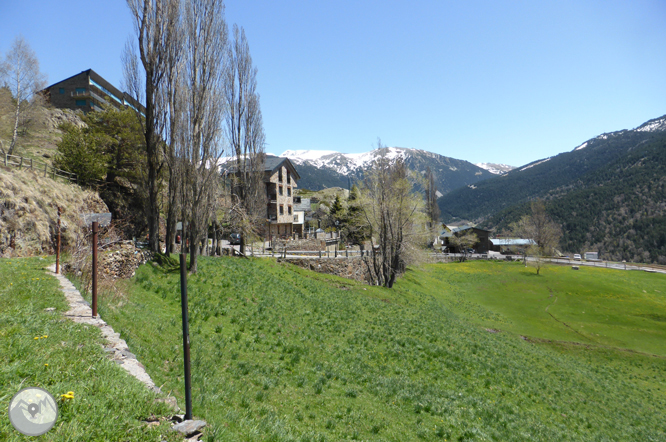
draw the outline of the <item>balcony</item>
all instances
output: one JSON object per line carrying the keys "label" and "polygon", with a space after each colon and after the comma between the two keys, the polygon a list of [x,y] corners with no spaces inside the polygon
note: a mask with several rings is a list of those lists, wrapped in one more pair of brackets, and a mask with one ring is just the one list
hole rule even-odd
{"label": "balcony", "polygon": [[102,109],[98,104],[109,104],[109,102],[96,93],[89,90],[81,90],[77,91],[71,91],[71,97],[75,99],[90,98],[95,99],[97,103],[97,111]]}
{"label": "balcony", "polygon": [[277,196],[276,194],[272,194],[268,196],[270,204],[271,203],[277,203]]}

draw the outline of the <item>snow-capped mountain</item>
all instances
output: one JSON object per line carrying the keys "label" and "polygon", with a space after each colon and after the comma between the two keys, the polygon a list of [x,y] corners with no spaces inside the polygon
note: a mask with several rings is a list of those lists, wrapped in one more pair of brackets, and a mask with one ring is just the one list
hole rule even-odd
{"label": "snow-capped mountain", "polygon": [[622,137],[631,132],[638,132],[657,133],[666,131],[666,115],[661,117],[650,120],[636,128],[632,130],[623,130],[602,134],[585,142],[573,149],[575,151],[581,150],[594,143],[620,137]]}
{"label": "snow-capped mountain", "polygon": [[369,169],[378,155],[385,155],[391,158],[402,157],[409,168],[425,174],[428,167],[432,171],[436,181],[438,191],[444,194],[456,188],[477,182],[493,176],[491,172],[463,160],[458,160],[422,150],[399,147],[386,147],[368,152],[348,154],[333,151],[303,150],[289,150],[284,152],[279,156],[289,158],[296,167],[301,178],[299,182],[299,187],[315,190],[334,186],[346,188],[363,178],[365,171]]}
{"label": "snow-capped mountain", "polygon": [[490,173],[498,175],[502,175],[514,169],[516,167],[510,165],[494,163],[475,163],[475,165],[490,172]]}

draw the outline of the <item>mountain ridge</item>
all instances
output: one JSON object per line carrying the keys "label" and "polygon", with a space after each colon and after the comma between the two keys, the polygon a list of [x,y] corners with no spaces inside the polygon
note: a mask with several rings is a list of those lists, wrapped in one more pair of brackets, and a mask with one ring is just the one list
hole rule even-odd
{"label": "mountain ridge", "polygon": [[463,220],[476,222],[484,227],[500,231],[508,229],[510,224],[529,212],[529,202],[537,198],[545,199],[548,213],[563,227],[562,250],[569,252],[579,252],[583,249],[602,251],[605,258],[630,261],[666,263],[666,115],[648,121],[634,129],[605,133],[584,142],[570,151],[536,161],[511,171],[504,175],[486,180],[471,187],[458,189],[438,199],[444,222]]}
{"label": "mountain ridge", "polygon": [[371,168],[374,161],[379,155],[385,155],[391,158],[402,158],[409,169],[425,174],[428,167],[432,171],[439,193],[445,194],[457,188],[475,183],[494,176],[491,172],[467,161],[456,159],[420,149],[397,147],[387,147],[362,153],[346,154],[334,151],[290,150],[283,152],[279,157],[288,157],[298,168],[300,177],[299,186],[312,190],[320,190],[327,187],[337,187],[348,188],[354,183],[362,180],[366,172]]}

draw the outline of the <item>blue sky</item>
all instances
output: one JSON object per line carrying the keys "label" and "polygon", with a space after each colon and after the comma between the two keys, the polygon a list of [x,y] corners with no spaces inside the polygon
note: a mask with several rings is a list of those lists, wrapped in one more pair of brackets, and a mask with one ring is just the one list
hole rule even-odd
{"label": "blue sky", "polygon": [[[278,154],[290,149],[320,149],[351,153],[371,150],[379,136],[385,145],[422,149],[473,162],[500,162],[516,166],[569,150],[603,132],[633,128],[652,118],[666,114],[666,2],[660,0],[604,1],[350,1],[230,0],[226,2],[227,22],[245,27],[258,75],[268,152]],[[50,84],[90,68],[119,87],[122,79],[120,53],[133,30],[125,1],[93,1],[1,0],[0,5],[0,55],[4,55],[14,37],[21,32],[36,52]]]}

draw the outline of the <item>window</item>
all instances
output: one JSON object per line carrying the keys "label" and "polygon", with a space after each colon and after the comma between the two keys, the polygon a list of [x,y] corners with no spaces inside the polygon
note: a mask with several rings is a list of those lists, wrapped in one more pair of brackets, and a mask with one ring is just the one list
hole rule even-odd
{"label": "window", "polygon": [[280,210],[279,208],[280,214],[280,215],[284,215],[284,206],[282,205],[280,205]]}
{"label": "window", "polygon": [[292,215],[292,206],[288,206],[288,214],[291,215]]}
{"label": "window", "polygon": [[76,100],[76,106],[86,106],[86,100]]}
{"label": "window", "polygon": [[278,181],[280,182],[284,181],[283,180],[282,168],[280,168],[278,175]]}
{"label": "window", "polygon": [[287,184],[291,184],[291,180],[290,173],[288,170],[287,175]]}
{"label": "window", "polygon": [[279,186],[279,195],[283,196],[281,195],[283,195],[283,187],[281,186]]}
{"label": "window", "polygon": [[298,214],[295,214],[294,217],[294,222],[297,223],[298,223]]}
{"label": "window", "polygon": [[76,95],[83,94],[85,94],[87,92],[86,88],[77,87],[76,90]]}
{"label": "window", "polygon": [[291,197],[292,196],[291,189],[289,186],[287,189],[287,196]]}
{"label": "window", "polygon": [[65,89],[63,88],[59,88],[59,94],[65,94]]}

